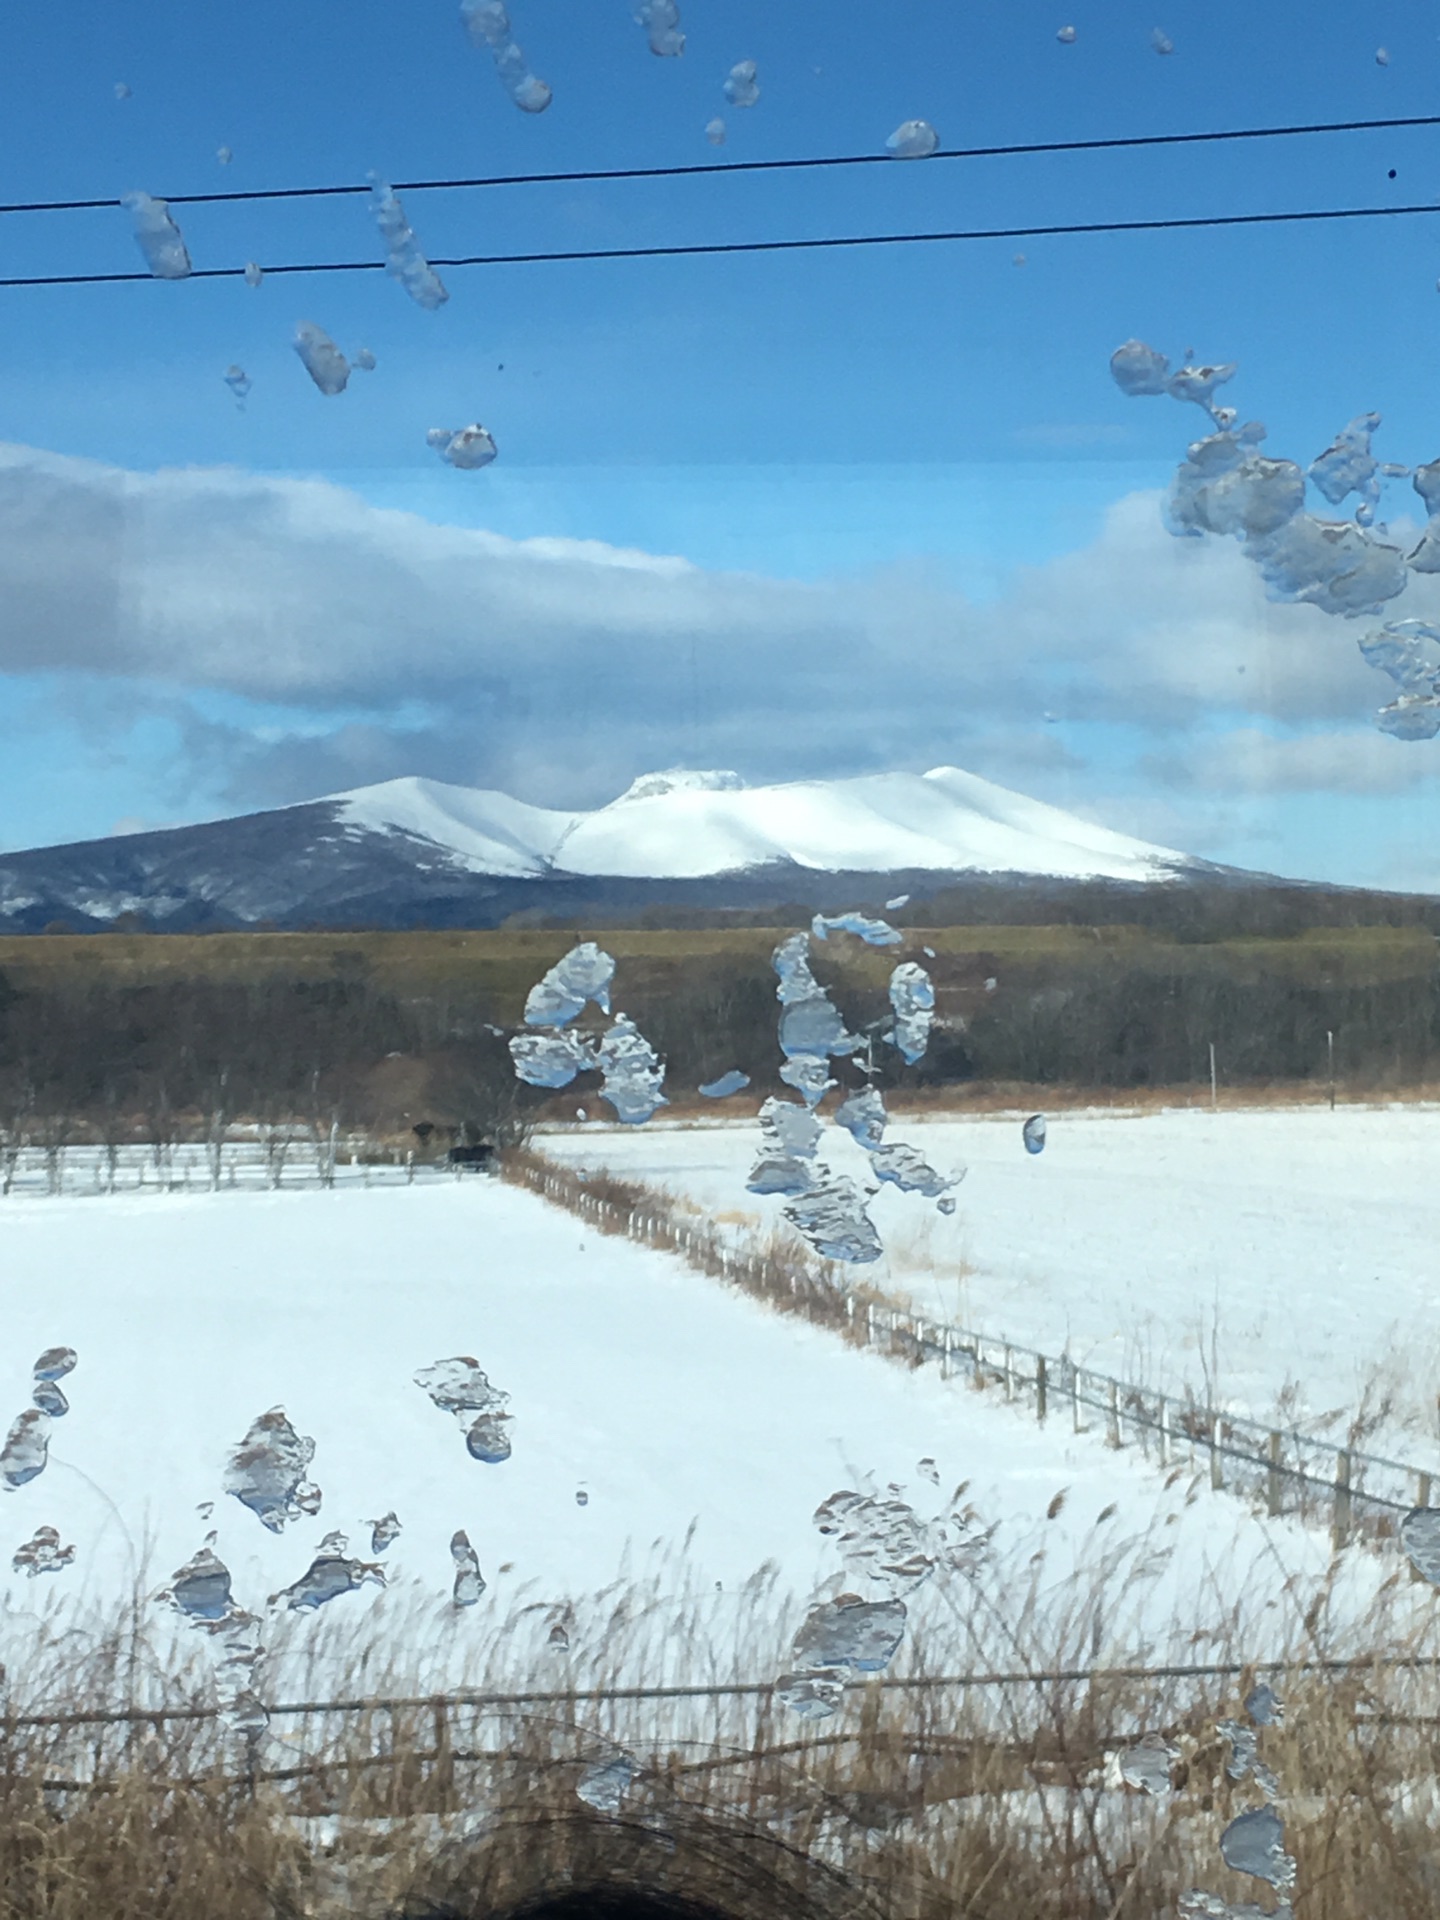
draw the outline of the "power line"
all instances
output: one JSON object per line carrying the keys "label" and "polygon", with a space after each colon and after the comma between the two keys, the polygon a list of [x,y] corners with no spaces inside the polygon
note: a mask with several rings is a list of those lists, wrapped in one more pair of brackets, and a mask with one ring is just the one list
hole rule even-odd
{"label": "power line", "polygon": [[[936,151],[931,160],[959,160],[1127,150],[1440,126],[1440,115],[1145,135],[1116,136],[1091,139],[1018,143]],[[599,169],[393,182],[394,191],[411,192],[646,179],[667,179],[859,167],[894,164],[892,155],[884,153],[699,163],[667,166]],[[165,196],[169,205],[223,204],[350,196],[369,193],[369,185],[342,184],[311,187],[235,190]],[[116,196],[75,200],[0,204],[0,214],[110,210],[121,204]]]}
{"label": "power line", "polygon": [[[1218,229],[1440,214],[1440,202],[1403,205],[1035,225],[1000,228],[948,230],[565,250],[430,258],[434,268],[453,268],[782,253],[980,241]],[[150,283],[156,277],[143,271],[0,277],[0,289],[49,286]],[[289,263],[262,269],[267,276],[315,273],[352,273],[385,271],[382,260]],[[244,268],[200,268],[184,277],[193,280],[244,278]]]}

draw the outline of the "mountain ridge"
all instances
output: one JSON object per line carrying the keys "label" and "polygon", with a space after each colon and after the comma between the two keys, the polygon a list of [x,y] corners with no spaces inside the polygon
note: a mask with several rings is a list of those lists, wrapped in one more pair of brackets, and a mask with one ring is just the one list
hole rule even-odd
{"label": "mountain ridge", "polygon": [[887,773],[749,787],[728,771],[676,769],[642,776],[605,807],[588,810],[541,808],[494,789],[461,787],[412,776],[230,819],[0,855],[0,930],[32,932],[58,921],[93,931],[129,915],[159,930],[316,925],[491,926],[513,917],[650,911],[663,904],[734,910],[797,903],[831,909],[882,893],[929,891],[966,879],[1017,885],[1089,882],[1168,887],[1202,877],[1247,876],[1113,831],[954,767],[921,774]]}

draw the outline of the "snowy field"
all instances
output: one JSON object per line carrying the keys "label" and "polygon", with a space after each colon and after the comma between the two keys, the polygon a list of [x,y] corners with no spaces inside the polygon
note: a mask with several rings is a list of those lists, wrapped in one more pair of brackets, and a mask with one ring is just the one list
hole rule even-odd
{"label": "snowy field", "polygon": [[[1420,1465],[1438,1461],[1436,1392],[1440,1387],[1440,1181],[1440,1112],[1409,1107],[1383,1110],[1180,1111],[1119,1118],[1098,1112],[1052,1116],[1043,1156],[1023,1152],[1018,1117],[893,1121],[886,1139],[912,1140],[941,1171],[969,1168],[950,1219],[916,1196],[884,1188],[872,1204],[888,1259],[867,1272],[926,1312],[1147,1385],[1183,1389],[1264,1419],[1287,1407],[1295,1420],[1358,1407],[1374,1374],[1396,1395],[1397,1412],[1379,1431]],[[593,1125],[545,1136],[544,1151],[579,1166],[606,1167],[692,1198],[709,1212],[780,1224],[780,1201],[744,1192],[758,1136],[755,1125],[605,1131]],[[827,1127],[821,1155],[863,1180],[865,1159],[841,1130]]]}
{"label": "snowy field", "polygon": [[[791,1623],[821,1582],[845,1583],[835,1550],[811,1523],[816,1504],[839,1488],[901,1486],[922,1514],[936,1510],[958,1482],[1015,1567],[1044,1544],[1056,1580],[1078,1559],[1146,1562],[1106,1635],[1106,1651],[1135,1656],[1171,1618],[1215,1617],[1219,1601],[1325,1566],[1327,1541],[1291,1522],[1262,1523],[1237,1502],[1182,1481],[1168,1492],[1144,1461],[937,1377],[907,1370],[730,1293],[665,1254],[588,1233],[575,1219],[524,1192],[480,1179],[413,1189],[15,1199],[0,1210],[7,1332],[0,1382],[5,1423],[29,1403],[31,1362],[43,1348],[67,1343],[79,1354],[43,1474],[0,1499],[9,1605],[24,1612],[53,1595],[100,1603],[163,1583],[215,1527],[241,1603],[254,1608],[304,1572],[324,1533],[339,1527],[369,1559],[368,1521],[394,1508],[405,1530],[387,1557],[395,1584],[444,1615],[450,1605],[452,1532],[468,1531],[490,1587],[463,1622],[479,1644],[522,1602],[557,1602],[629,1576],[730,1596],[765,1561],[778,1562],[777,1607]],[[221,1486],[227,1455],[257,1415],[278,1404],[317,1445],[312,1471],[323,1507],[273,1536]],[[1086,1191],[1068,1156],[1095,1153],[1101,1128],[1056,1125],[1053,1158],[1010,1172],[1013,1128],[955,1129],[974,1165],[967,1197],[1030,1183],[1033,1262],[1009,1299],[1043,1298],[1038,1230],[1060,1233],[1060,1191]],[[452,1354],[471,1354],[511,1399],[513,1457],[493,1466],[468,1458],[462,1432],[411,1380],[415,1369]],[[745,1149],[739,1136],[664,1134],[626,1142],[638,1167],[726,1192],[725,1166]],[[8,1574],[9,1555],[42,1524],[77,1548],[73,1566],[39,1581]],[[367,1587],[328,1606],[326,1619],[399,1603]],[[966,1232],[983,1251],[988,1223],[1004,1213],[998,1199]],[[613,1140],[572,1143],[614,1159]],[[1060,1490],[1069,1489],[1058,1519],[1045,1511]],[[1079,1248],[1100,1272],[1104,1250]],[[938,1488],[917,1466],[935,1460]]]}

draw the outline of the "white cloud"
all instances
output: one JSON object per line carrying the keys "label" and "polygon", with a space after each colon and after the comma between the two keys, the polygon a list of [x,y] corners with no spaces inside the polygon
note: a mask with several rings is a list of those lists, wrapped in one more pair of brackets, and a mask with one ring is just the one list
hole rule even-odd
{"label": "white cloud", "polygon": [[[274,803],[404,772],[515,786],[537,798],[603,800],[643,768],[687,759],[767,777],[956,761],[1079,803],[1074,774],[1103,732],[1154,756],[1144,771],[1148,791],[1226,785],[1256,793],[1320,782],[1339,791],[1393,791],[1428,773],[1430,751],[1363,731],[1389,687],[1360,660],[1355,641],[1371,625],[1266,602],[1259,577],[1232,542],[1172,539],[1149,493],[1120,499],[1089,547],[1015,572],[1003,597],[976,601],[937,566],[912,565],[816,583],[699,568],[680,558],[561,538],[519,541],[379,507],[330,482],[188,468],[142,474],[0,446],[0,673],[70,675],[93,730],[108,710],[166,718],[181,738],[180,785],[203,778],[228,802]],[[1393,614],[1440,612],[1440,582],[1416,580]],[[263,704],[269,738],[241,712],[216,720],[215,694]],[[1048,711],[1068,722],[1063,743],[1042,721]]]}

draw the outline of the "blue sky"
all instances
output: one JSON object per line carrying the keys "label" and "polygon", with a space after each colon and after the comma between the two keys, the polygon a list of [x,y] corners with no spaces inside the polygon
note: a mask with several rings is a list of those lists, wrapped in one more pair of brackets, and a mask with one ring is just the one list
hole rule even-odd
{"label": "blue sky", "polygon": [[[651,766],[700,760],[762,779],[951,761],[1174,846],[1281,871],[1440,888],[1435,743],[1398,744],[1370,725],[1389,688],[1357,660],[1357,624],[1267,604],[1234,549],[1176,552],[1151,499],[1204,421],[1168,400],[1127,401],[1108,378],[1108,354],[1127,336],[1240,363],[1235,402],[1270,427],[1269,451],[1309,461],[1354,413],[1382,413],[1381,456],[1412,463],[1440,453],[1440,395],[1428,375],[1440,313],[1438,216],[1239,232],[1050,239],[790,256],[454,269],[446,308],[426,314],[382,274],[1,291],[0,846],[28,845],[281,803],[403,772],[509,787],[539,802],[599,803]],[[451,5],[251,6],[243,15],[158,1],[52,9],[15,0],[0,64],[0,196],[9,201],[255,187],[707,161],[704,122],[725,115],[728,159],[877,151],[899,120],[924,115],[949,146],[1431,112],[1440,96],[1440,28],[1414,4],[1372,6],[917,0],[683,0],[684,58],[654,59],[626,0],[514,0],[513,31],[556,98],[543,116],[518,113]],[[809,174],[408,194],[408,217],[431,255],[1440,200],[1440,139],[1421,130],[1162,152],[912,164]],[[380,257],[363,198],[176,210],[197,265]],[[0,217],[0,273],[126,270],[139,262],[123,213]],[[311,388],[289,342],[301,319],[378,358],[333,400]],[[425,429],[479,419],[502,448],[493,469],[455,474],[425,446]],[[751,112],[726,109],[720,83],[740,57],[758,61],[763,98]],[[243,412],[221,382],[233,361],[255,382]]]}

